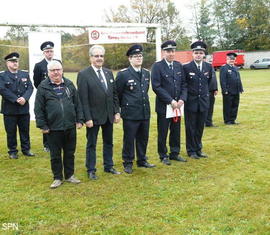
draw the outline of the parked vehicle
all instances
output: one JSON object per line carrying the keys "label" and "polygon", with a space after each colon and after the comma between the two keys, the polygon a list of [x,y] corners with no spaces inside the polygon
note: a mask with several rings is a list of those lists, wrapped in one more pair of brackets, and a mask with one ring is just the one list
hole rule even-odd
{"label": "parked vehicle", "polygon": [[212,65],[216,71],[216,69],[218,69],[225,64],[226,64],[226,59],[227,53],[232,52],[236,53],[238,56],[236,57],[235,66],[240,67],[238,68],[243,68],[245,62],[244,57],[244,51],[242,50],[228,50],[224,51],[219,51],[213,52],[212,57]]}
{"label": "parked vehicle", "polygon": [[261,58],[263,59],[259,59],[255,61],[255,62],[250,65],[250,69],[261,69],[265,68],[266,69],[270,69],[270,58]]}

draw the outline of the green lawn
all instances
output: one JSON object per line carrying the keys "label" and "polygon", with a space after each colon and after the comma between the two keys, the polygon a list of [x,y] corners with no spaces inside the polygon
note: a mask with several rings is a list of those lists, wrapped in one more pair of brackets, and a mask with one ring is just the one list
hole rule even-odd
{"label": "green lawn", "polygon": [[[222,119],[222,100],[220,92],[216,100],[214,122],[219,128],[205,129],[203,141],[204,145],[204,151],[211,157],[207,159],[193,160],[189,159],[186,164],[175,162],[170,166],[164,166],[159,161],[157,153],[157,145],[156,116],[154,112],[154,93],[150,92],[152,108],[152,115],[148,151],[149,161],[158,165],[153,169],[143,169],[135,167],[132,175],[122,174],[116,177],[103,172],[100,140],[97,151],[98,159],[97,170],[98,180],[94,182],[87,179],[85,167],[85,128],[78,131],[78,140],[76,156],[76,176],[83,181],[78,185],[65,184],[56,190],[49,189],[52,179],[49,155],[42,151],[42,140],[40,132],[35,126],[35,122],[31,122],[31,135],[32,149],[37,157],[28,159],[20,154],[19,160],[11,160],[7,158],[6,139],[2,118],[0,124],[0,171],[1,175],[0,186],[0,234],[153,234],[256,234],[263,235],[270,234],[270,129],[270,70],[260,70],[250,71],[240,71],[245,91],[241,97],[238,121],[242,124],[237,126],[224,126]],[[121,151],[122,145],[122,124],[117,124],[114,130],[114,157],[116,168],[122,171]],[[5,230],[7,223],[18,223],[19,231]],[[182,122],[182,155],[186,158],[184,128]],[[75,80],[76,75],[67,73],[66,76]]]}

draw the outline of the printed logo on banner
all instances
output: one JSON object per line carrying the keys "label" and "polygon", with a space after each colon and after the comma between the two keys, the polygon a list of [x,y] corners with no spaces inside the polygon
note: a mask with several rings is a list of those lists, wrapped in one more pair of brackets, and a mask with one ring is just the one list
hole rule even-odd
{"label": "printed logo on banner", "polygon": [[99,39],[100,34],[99,33],[97,30],[93,30],[91,33],[91,37],[94,41],[95,40]]}

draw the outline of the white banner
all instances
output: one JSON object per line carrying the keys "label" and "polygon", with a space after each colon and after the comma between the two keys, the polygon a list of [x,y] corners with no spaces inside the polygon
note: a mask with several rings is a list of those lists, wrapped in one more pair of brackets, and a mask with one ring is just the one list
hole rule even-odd
{"label": "white banner", "polygon": [[120,43],[146,43],[147,41],[147,29],[144,27],[139,27],[137,28],[90,28],[88,29],[89,35],[89,44],[101,44]]}
{"label": "white banner", "polygon": [[[34,87],[33,76],[34,65],[44,59],[43,51],[41,51],[40,47],[43,42],[48,41],[52,41],[54,44],[54,58],[61,60],[61,34],[59,33],[54,33],[34,32],[30,32],[28,35],[29,58],[29,72],[30,78]],[[34,111],[34,104],[36,92],[35,88],[34,91],[30,99],[30,110],[31,120],[35,120]]]}

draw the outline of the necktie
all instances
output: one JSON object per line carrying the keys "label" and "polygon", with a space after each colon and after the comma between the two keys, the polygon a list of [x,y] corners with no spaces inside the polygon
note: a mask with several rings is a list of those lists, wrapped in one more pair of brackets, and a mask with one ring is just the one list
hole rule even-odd
{"label": "necktie", "polygon": [[198,70],[201,71],[200,69],[200,65],[198,65]]}
{"label": "necktie", "polygon": [[98,75],[98,77],[101,83],[104,90],[107,91],[107,88],[103,77],[101,73],[101,72],[100,68],[98,71],[97,69]]}

